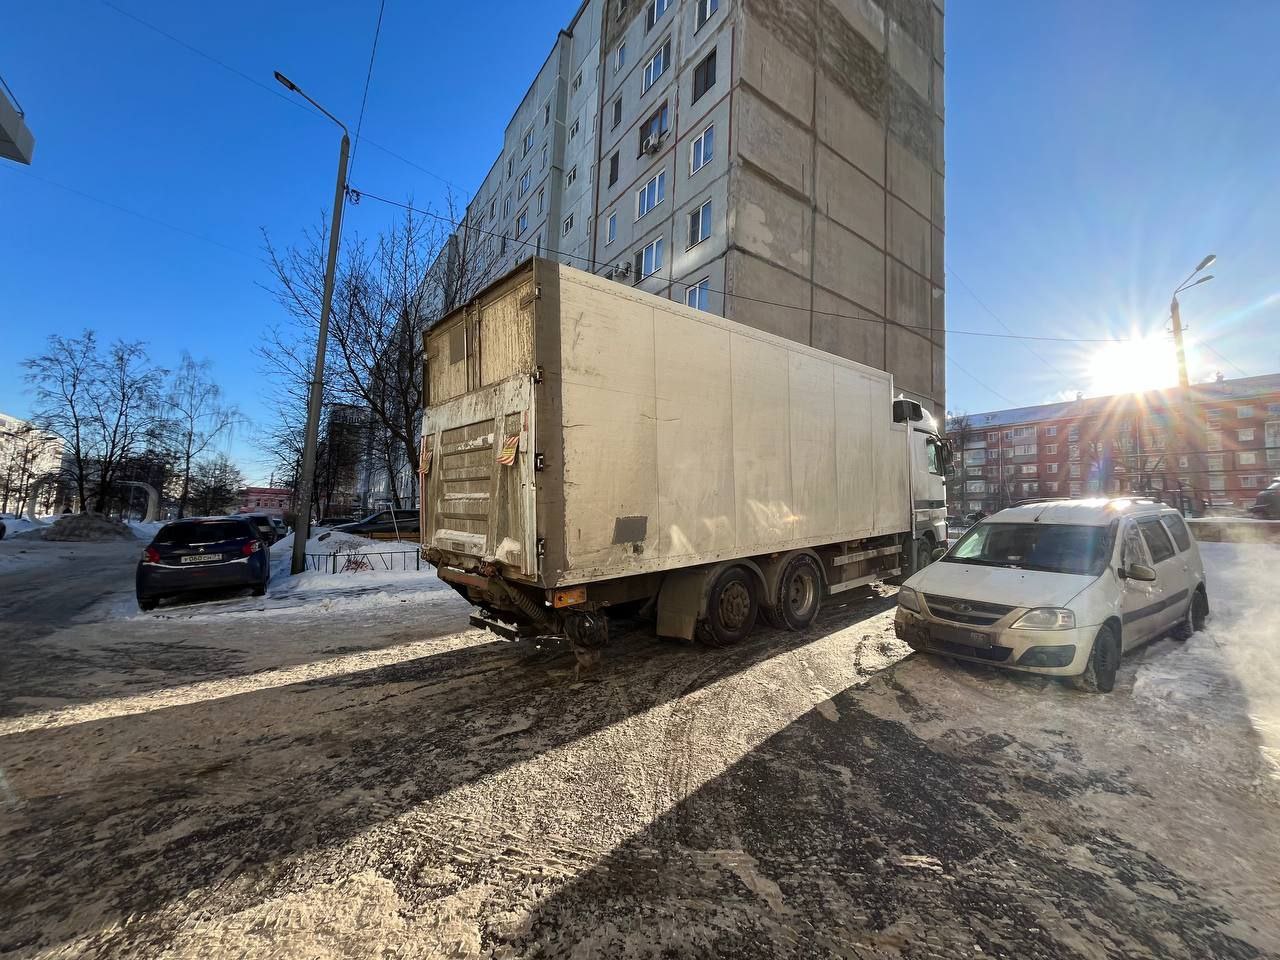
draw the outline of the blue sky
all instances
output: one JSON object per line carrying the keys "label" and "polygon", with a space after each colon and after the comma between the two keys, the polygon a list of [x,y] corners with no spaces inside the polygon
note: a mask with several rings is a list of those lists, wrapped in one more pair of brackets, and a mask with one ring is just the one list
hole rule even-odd
{"label": "blue sky", "polygon": [[[1192,345],[1193,377],[1280,372],[1280,123],[1280,62],[1271,49],[1280,30],[1280,3],[1243,0],[1208,7],[1176,1],[1089,3],[950,3],[947,25],[947,323],[954,330],[1074,337],[1130,337],[1162,333],[1170,291],[1207,251],[1218,254],[1214,280],[1185,295],[1183,321],[1225,359]],[[263,328],[281,317],[260,261],[262,229],[286,243],[315,222],[331,199],[338,137],[328,122],[208,61],[113,9],[112,3],[269,86],[278,68],[352,125],[357,117],[378,6],[376,1],[180,4],[145,0],[52,0],[6,7],[0,38],[0,71],[24,106],[37,141],[35,166],[0,165],[0,410],[21,415],[30,408],[18,361],[38,350],[47,334],[94,327],[103,335],[147,339],[157,363],[175,364],[182,349],[211,359],[225,389],[250,416],[265,416],[254,347]],[[412,161],[410,165],[365,142],[357,150],[351,181],[358,189],[438,205],[450,180],[464,196],[488,172],[507,119],[577,2],[442,4],[389,0],[363,126],[368,139]],[[972,412],[1174,378],[1162,339],[1133,347],[1017,342],[950,334],[947,408]],[[347,210],[346,229],[373,234],[393,212],[370,201]],[[257,480],[250,432],[233,449]]]}

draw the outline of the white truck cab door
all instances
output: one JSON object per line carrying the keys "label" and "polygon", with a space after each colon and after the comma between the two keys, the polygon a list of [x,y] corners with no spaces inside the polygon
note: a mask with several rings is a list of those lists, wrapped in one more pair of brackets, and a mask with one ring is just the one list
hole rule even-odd
{"label": "white truck cab door", "polygon": [[1158,623],[1158,632],[1163,632],[1174,626],[1185,612],[1189,594],[1188,567],[1171,538],[1168,531],[1158,516],[1137,517],[1136,522],[1152,558],[1157,574],[1157,584],[1160,588],[1162,608],[1154,618]]}
{"label": "white truck cab door", "polygon": [[[1157,570],[1157,581],[1147,582],[1121,577],[1118,581],[1121,590],[1122,648],[1126,651],[1159,632],[1160,626],[1157,617],[1161,613],[1163,601],[1159,574]],[[1119,549],[1118,566],[1125,569],[1135,563],[1154,567],[1151,555],[1135,520],[1127,517],[1122,524]]]}

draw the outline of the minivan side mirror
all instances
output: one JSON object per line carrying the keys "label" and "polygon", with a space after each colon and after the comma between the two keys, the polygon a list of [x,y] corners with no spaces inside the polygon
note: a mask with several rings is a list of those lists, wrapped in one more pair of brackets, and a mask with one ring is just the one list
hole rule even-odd
{"label": "minivan side mirror", "polygon": [[1144,564],[1136,563],[1132,563],[1127,568],[1121,567],[1119,571],[1122,579],[1130,579],[1142,582],[1154,582],[1157,578],[1156,571],[1151,567]]}

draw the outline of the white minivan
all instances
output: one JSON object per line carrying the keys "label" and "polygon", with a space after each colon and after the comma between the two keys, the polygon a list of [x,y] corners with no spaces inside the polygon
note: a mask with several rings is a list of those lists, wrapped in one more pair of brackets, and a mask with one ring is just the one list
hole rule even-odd
{"label": "white minivan", "polygon": [[1184,640],[1203,627],[1208,611],[1206,583],[1198,548],[1179,512],[1158,502],[1138,499],[1092,499],[1037,502],[1004,509],[969,529],[939,560],[910,577],[900,589],[894,631],[914,649],[1031,672],[1069,677],[1083,690],[1111,691],[1122,652],[1167,632]]}

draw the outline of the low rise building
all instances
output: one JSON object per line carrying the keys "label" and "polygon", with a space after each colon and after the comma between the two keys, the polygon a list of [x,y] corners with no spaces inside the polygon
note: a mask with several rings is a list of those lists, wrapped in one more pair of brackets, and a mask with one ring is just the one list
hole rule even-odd
{"label": "low rise building", "polygon": [[979,511],[989,513],[1026,499],[1124,493],[1150,494],[1193,509],[1248,507],[1273,476],[1280,475],[1280,374],[1194,384],[1184,394],[1180,388],[1094,398],[949,417],[946,426],[960,453],[958,473],[949,486],[949,511],[959,516]]}
{"label": "low rise building", "polygon": [[241,492],[240,501],[235,513],[258,513],[280,518],[292,509],[293,491],[288,488],[264,487],[246,487]]}

